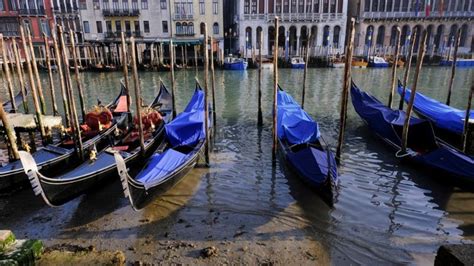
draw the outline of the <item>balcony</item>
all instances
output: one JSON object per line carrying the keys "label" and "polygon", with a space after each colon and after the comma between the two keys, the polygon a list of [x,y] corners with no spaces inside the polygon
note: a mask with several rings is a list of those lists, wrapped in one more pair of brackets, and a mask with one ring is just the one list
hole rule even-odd
{"label": "balcony", "polygon": [[19,9],[19,15],[45,15],[45,10],[43,9]]}
{"label": "balcony", "polygon": [[175,36],[178,37],[194,37],[195,35],[195,33],[194,32],[188,33],[190,32],[186,33],[182,32],[178,33],[179,32],[175,33]]}
{"label": "balcony", "polygon": [[174,14],[174,20],[193,20],[193,14]]}
{"label": "balcony", "polygon": [[140,13],[139,9],[103,9],[102,13],[104,14],[102,15],[108,17],[113,16],[139,16],[140,14]]}
{"label": "balcony", "polygon": [[341,19],[345,19],[345,13],[277,13],[279,14],[270,13],[268,14],[244,14],[242,18],[243,21],[252,20],[260,20],[265,22],[274,20],[274,16],[279,16],[282,22],[296,22],[300,21],[304,22],[308,21],[313,22],[326,22],[335,21]]}
{"label": "balcony", "polygon": [[442,14],[438,11],[431,11],[429,16],[425,16],[425,12],[426,11],[422,10],[418,12],[414,12],[408,11],[410,12],[363,12],[361,19],[370,19],[381,20],[385,19],[389,20],[394,19],[418,19],[451,18],[470,18],[474,17],[474,12],[470,11],[446,11]]}
{"label": "balcony", "polygon": [[[119,31],[114,32],[108,31],[110,32],[105,32],[104,35],[106,39],[110,39],[121,38],[121,32]],[[133,36],[133,37],[138,38],[142,38],[143,36],[142,32],[140,31],[127,31],[125,32],[124,32],[126,37],[129,38]]]}

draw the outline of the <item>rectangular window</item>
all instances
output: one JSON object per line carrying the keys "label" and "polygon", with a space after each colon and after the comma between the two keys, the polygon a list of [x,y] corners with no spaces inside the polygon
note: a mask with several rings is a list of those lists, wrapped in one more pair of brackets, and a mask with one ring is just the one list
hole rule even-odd
{"label": "rectangular window", "polygon": [[393,11],[395,12],[399,12],[400,10],[400,0],[394,0],[394,6]]}
{"label": "rectangular window", "polygon": [[109,10],[109,0],[103,0],[103,9],[108,10]]}
{"label": "rectangular window", "polygon": [[2,1],[0,1],[0,11],[5,11],[4,2]]}
{"label": "rectangular window", "polygon": [[134,10],[138,10],[139,9],[138,6],[138,0],[132,0],[132,9]]}
{"label": "rectangular window", "polygon": [[269,0],[268,3],[268,13],[274,13],[274,1],[276,0]]}
{"label": "rectangular window", "polygon": [[90,33],[90,31],[89,22],[87,21],[83,21],[84,32],[86,33]]}
{"label": "rectangular window", "polygon": [[[311,8],[312,7],[311,3],[312,5],[311,1],[307,1],[306,4],[307,4],[306,7],[306,13],[312,13],[312,12]],[[342,0],[341,1],[342,3]]]}
{"label": "rectangular window", "polygon": [[128,11],[129,7],[128,4],[128,0],[122,0],[122,7],[124,11]]}
{"label": "rectangular window", "polygon": [[370,10],[370,0],[365,0],[364,5],[364,10],[365,12],[369,12]]}
{"label": "rectangular window", "polygon": [[168,22],[166,21],[162,21],[162,25],[163,33],[168,33]]}
{"label": "rectangular window", "polygon": [[252,0],[251,3],[251,14],[256,14],[257,12],[257,0]]}
{"label": "rectangular window", "polygon": [[93,9],[95,10],[99,10],[100,8],[100,4],[99,0],[93,0]]}
{"label": "rectangular window", "polygon": [[145,33],[149,33],[150,31],[149,21],[143,21],[144,31]]}
{"label": "rectangular window", "polygon": [[120,9],[118,0],[113,0],[112,2],[112,6],[114,11],[118,11]]}
{"label": "rectangular window", "polygon": [[161,9],[166,10],[167,8],[167,0],[160,0],[160,5]]}
{"label": "rectangular window", "polygon": [[125,21],[125,31],[127,32],[131,32],[131,25],[130,21]]}
{"label": "rectangular window", "polygon": [[218,14],[218,10],[219,8],[218,4],[218,0],[213,0],[213,14],[216,15]]}
{"label": "rectangular window", "polygon": [[299,2],[298,5],[299,3],[298,13],[304,13],[304,1],[299,1]]}
{"label": "rectangular window", "polygon": [[[330,12],[332,13],[336,13],[336,0],[331,0],[331,8]],[[377,1],[379,0],[374,0]]]}
{"label": "rectangular window", "polygon": [[103,33],[102,22],[103,21],[96,21],[97,33]]}
{"label": "rectangular window", "polygon": [[136,32],[140,32],[140,25],[139,21],[134,21],[134,29]]}
{"label": "rectangular window", "polygon": [[17,9],[17,1],[15,0],[9,0],[8,3],[9,3],[9,7],[11,11],[16,11]]}
{"label": "rectangular window", "polygon": [[112,32],[112,25],[111,21],[106,21],[106,28],[107,32]]}
{"label": "rectangular window", "polygon": [[314,2],[313,12],[315,13],[319,13],[320,11],[320,0],[313,0]]}
{"label": "rectangular window", "polygon": [[205,1],[203,0],[199,0],[199,5],[200,15],[204,15],[205,13]]}
{"label": "rectangular window", "polygon": [[79,9],[84,10],[88,9],[87,8],[87,4],[86,0],[79,0]]}
{"label": "rectangular window", "polygon": [[329,11],[329,0],[322,0],[323,2],[323,13],[328,13]]}
{"label": "rectangular window", "polygon": [[141,7],[143,10],[147,10],[148,8],[148,0],[142,0],[141,3]]}
{"label": "rectangular window", "polygon": [[276,13],[281,13],[282,9],[281,5],[281,1],[276,0]]}
{"label": "rectangular window", "polygon": [[248,14],[250,13],[250,9],[249,7],[250,3],[248,2],[251,0],[245,0],[244,3],[244,14]]}
{"label": "rectangular window", "polygon": [[297,8],[296,4],[296,0],[291,0],[291,11],[289,12],[294,13],[296,13],[296,6]]}
{"label": "rectangular window", "polygon": [[41,29],[42,33],[46,34],[45,35],[49,37],[50,35],[50,29],[49,24],[47,20],[41,20]]}
{"label": "rectangular window", "polygon": [[115,29],[117,33],[118,31],[118,33],[122,31],[121,21],[115,21]]}
{"label": "rectangular window", "polygon": [[289,0],[284,0],[284,4],[283,8],[284,8],[283,12],[285,13],[289,13]]}

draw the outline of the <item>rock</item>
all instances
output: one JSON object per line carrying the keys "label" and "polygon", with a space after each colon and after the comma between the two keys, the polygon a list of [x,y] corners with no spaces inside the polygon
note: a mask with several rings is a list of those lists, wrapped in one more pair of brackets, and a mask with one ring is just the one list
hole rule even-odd
{"label": "rock", "polygon": [[8,230],[0,230],[0,252],[2,252],[7,248],[14,243],[16,239],[12,231]]}
{"label": "rock", "polygon": [[474,244],[455,244],[451,245],[444,245],[439,248],[434,262],[434,266],[449,265],[474,265]]}
{"label": "rock", "polygon": [[216,247],[213,246],[209,247],[208,247],[201,250],[201,256],[204,258],[208,258],[219,255],[218,254],[218,249]]}
{"label": "rock", "polygon": [[116,251],[112,260],[112,263],[115,265],[125,265],[126,258],[125,257],[124,253],[120,251]]}
{"label": "rock", "polygon": [[133,247],[129,247],[128,250],[133,251],[137,250]]}
{"label": "rock", "polygon": [[249,249],[247,248],[249,247],[245,246],[240,249],[244,252],[245,252]]}

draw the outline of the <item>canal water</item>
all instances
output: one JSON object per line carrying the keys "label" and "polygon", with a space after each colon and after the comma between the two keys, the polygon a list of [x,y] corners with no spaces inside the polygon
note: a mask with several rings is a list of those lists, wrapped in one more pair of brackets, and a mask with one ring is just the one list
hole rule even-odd
{"label": "canal water", "polygon": [[[134,212],[122,194],[118,178],[108,186],[98,189],[59,208],[49,208],[28,189],[0,197],[0,228],[11,228],[19,237],[40,238],[48,244],[69,243],[84,245],[94,245],[99,249],[123,249],[129,258],[157,261],[156,244],[171,240],[192,242],[198,249],[213,244],[221,250],[220,256],[227,254],[230,260],[250,263],[261,262],[293,262],[310,263],[314,259],[319,262],[337,264],[431,264],[440,245],[448,243],[466,243],[474,240],[474,193],[450,186],[448,182],[439,182],[422,169],[399,163],[392,151],[371,133],[354,111],[350,101],[342,164],[339,169],[339,189],[336,202],[331,209],[309,188],[287,172],[281,159],[273,167],[271,157],[271,111],[273,76],[271,70],[263,70],[263,103],[264,127],[257,128],[257,70],[242,71],[216,71],[216,95],[217,127],[212,151],[210,168],[200,167],[192,170],[180,184],[139,212]],[[344,69],[308,69],[307,92],[305,109],[320,125],[323,136],[335,151],[338,131],[339,107]],[[81,73],[89,108],[99,99],[103,102],[111,101],[118,92],[121,73]],[[387,69],[353,69],[353,79],[360,87],[386,102],[388,98],[391,71]],[[434,98],[445,100],[450,73],[450,68],[424,67],[419,82],[419,91]],[[464,109],[474,73],[472,69],[458,69],[454,84],[452,105]],[[182,111],[193,92],[196,73],[193,69],[177,72],[177,112]],[[279,73],[281,87],[288,91],[296,100],[300,102],[303,76],[303,70],[281,69]],[[140,75],[145,103],[152,99],[161,77],[169,88],[169,73],[143,72]],[[175,262],[195,262],[184,259],[197,255],[191,252],[174,258]],[[4,83],[1,89],[2,101],[6,100],[6,89]],[[43,75],[44,89],[47,88],[47,76]],[[199,71],[198,76],[203,84],[203,73]],[[437,177],[448,181],[450,177]],[[244,254],[248,246],[247,259]]]}

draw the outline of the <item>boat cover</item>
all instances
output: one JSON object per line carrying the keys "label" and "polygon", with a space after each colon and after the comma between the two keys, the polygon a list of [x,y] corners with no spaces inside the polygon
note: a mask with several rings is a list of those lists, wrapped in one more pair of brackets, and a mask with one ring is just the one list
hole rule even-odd
{"label": "boat cover", "polygon": [[[467,179],[472,183],[474,180],[474,158],[447,146],[438,143],[428,120],[411,117],[410,122],[408,140],[408,147],[416,153],[410,155],[411,159],[419,163],[455,176]],[[369,127],[381,137],[389,140],[399,147],[401,143],[400,137],[405,117],[405,112],[398,110],[393,110],[384,105],[372,96],[360,90],[352,83],[351,92],[352,102],[357,113],[367,122]]]}
{"label": "boat cover", "polygon": [[277,133],[279,138],[287,141],[291,144],[298,144],[316,141],[320,136],[319,126],[295,101],[291,96],[284,91],[280,90],[278,92],[277,104],[278,110],[278,131]]}
{"label": "boat cover", "polygon": [[169,149],[164,152],[160,154],[155,154],[151,157],[149,162],[147,166],[136,176],[136,181],[140,182],[148,189],[160,181],[174,171],[183,164],[190,155],[182,153],[173,149]]}
{"label": "boat cover", "polygon": [[196,90],[192,98],[183,112],[177,116],[174,120],[165,126],[166,134],[168,140],[173,147],[182,146],[195,146],[200,140],[205,138],[204,119],[204,92],[201,90]]}
{"label": "boat cover", "polygon": [[[459,135],[462,135],[464,127],[464,121],[466,113],[465,111],[454,108],[438,101],[430,98],[422,94],[417,92],[414,103],[414,109],[419,113],[434,123],[436,127],[445,129],[449,131],[453,132]],[[411,90],[407,87],[404,101],[408,102],[410,98]],[[398,90],[399,94],[401,94],[403,90],[403,86],[399,83]],[[471,110],[470,115],[470,119],[474,119],[474,110]]]}
{"label": "boat cover", "polygon": [[[313,183],[313,185],[319,186],[326,181],[329,173],[329,167],[331,164],[331,173],[333,178],[337,177],[337,171],[336,164],[335,160],[333,156],[328,156],[327,151],[323,151],[312,147],[308,147],[299,151],[293,153],[293,152],[288,153],[288,158],[293,165],[303,176],[308,177],[308,180]],[[327,162],[329,158],[330,162]]]}

